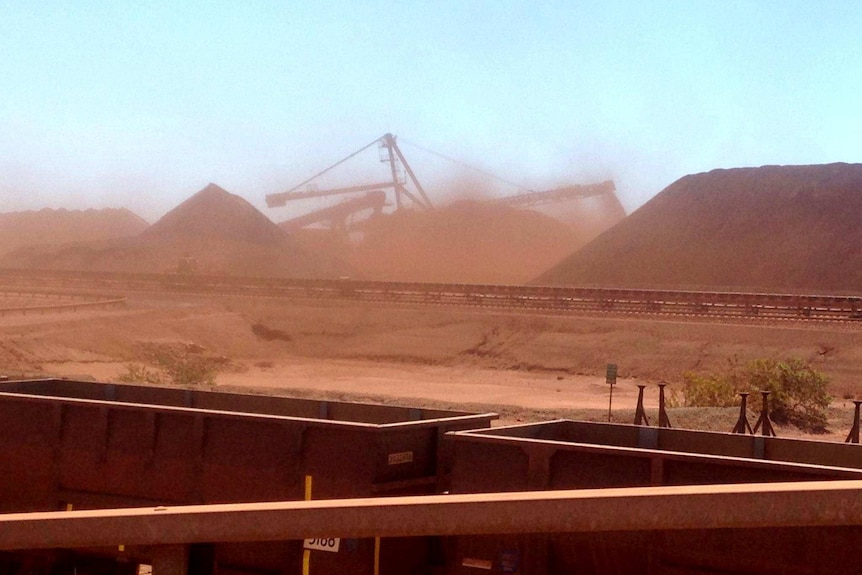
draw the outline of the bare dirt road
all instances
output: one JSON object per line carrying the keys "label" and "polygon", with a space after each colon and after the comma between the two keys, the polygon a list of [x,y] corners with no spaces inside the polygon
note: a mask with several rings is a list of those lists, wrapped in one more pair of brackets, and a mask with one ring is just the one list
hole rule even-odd
{"label": "bare dirt road", "polygon": [[[454,407],[496,405],[513,410],[536,411],[580,412],[584,410],[606,410],[608,406],[608,386],[603,377],[510,371],[478,367],[448,367],[341,359],[295,358],[286,362],[265,362],[265,366],[251,365],[218,374],[217,382],[219,387],[308,395],[316,393],[332,398],[447,406]],[[43,368],[48,372],[71,378],[92,377],[101,380],[114,380],[124,372],[126,364],[111,362],[65,362],[44,364]],[[618,409],[635,409],[638,390],[633,380],[619,380],[614,389],[613,405]],[[652,389],[645,397],[645,405],[657,409],[657,393]]]}
{"label": "bare dirt road", "polygon": [[620,381],[614,392],[614,409],[621,421],[630,418],[637,396],[637,383],[647,384],[646,405],[653,412],[657,405],[657,381],[667,381],[673,390],[685,370],[707,371],[724,369],[730,360],[743,362],[756,357],[802,357],[830,376],[833,394],[839,399],[855,395],[862,373],[862,331],[841,326],[709,324],[620,318],[560,317],[441,308],[388,307],[332,302],[301,304],[273,299],[186,296],[134,295],[123,309],[56,314],[9,316],[0,318],[0,372],[12,375],[50,375],[111,380],[125,372],[127,364],[146,361],[148,345],[175,345],[217,359],[223,366],[216,383],[222,388],[425,405],[498,409],[509,419],[588,416],[595,419],[606,417],[609,395],[603,372],[610,361],[620,366]]}

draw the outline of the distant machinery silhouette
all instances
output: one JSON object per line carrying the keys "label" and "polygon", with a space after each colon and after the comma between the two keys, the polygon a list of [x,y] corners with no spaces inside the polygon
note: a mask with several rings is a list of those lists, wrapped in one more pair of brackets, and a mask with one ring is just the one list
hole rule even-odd
{"label": "distant machinery silhouette", "polygon": [[[286,191],[265,196],[269,208],[281,207],[294,200],[327,197],[365,192],[364,196],[347,200],[333,206],[319,209],[283,222],[282,226],[288,229],[299,229],[322,222],[328,222],[331,228],[346,228],[351,215],[371,208],[375,214],[381,213],[385,205],[387,189],[394,190],[395,210],[402,209],[409,199],[411,204],[424,210],[433,209],[433,204],[398,145],[396,136],[387,133]],[[451,162],[458,164],[515,187],[522,191],[513,195],[487,201],[521,208],[559,202],[564,202],[596,196],[604,198],[609,204],[607,208],[616,215],[624,218],[625,212],[616,195],[613,180],[589,185],[572,185],[541,191],[529,189],[445,155],[410,142],[414,147]],[[378,147],[380,162],[388,164],[390,177],[387,181],[324,189],[317,188],[315,180],[375,145]]]}
{"label": "distant machinery silhouette", "polygon": [[[293,200],[362,192],[370,192],[391,189],[395,191],[396,208],[401,208],[405,198],[409,199],[416,205],[425,209],[432,209],[433,205],[415,175],[397,144],[395,135],[386,134],[285,192],[265,196],[268,207],[280,207]],[[316,179],[374,145],[380,150],[380,161],[389,164],[391,180],[382,182],[321,190],[310,184]],[[415,193],[410,191],[407,186],[407,176],[415,188]],[[306,190],[298,191],[302,186],[307,186]]]}

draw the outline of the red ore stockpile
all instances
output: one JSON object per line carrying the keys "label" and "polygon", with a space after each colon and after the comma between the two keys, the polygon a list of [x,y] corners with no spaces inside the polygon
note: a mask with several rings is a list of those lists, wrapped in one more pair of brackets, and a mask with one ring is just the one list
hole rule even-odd
{"label": "red ore stockpile", "polygon": [[179,205],[137,236],[114,241],[70,247],[58,250],[19,250],[7,256],[2,263],[6,267],[18,267],[96,271],[161,273],[186,272],[205,274],[257,277],[338,277],[348,272],[347,267],[338,262],[315,256],[307,251],[247,201],[212,183]]}
{"label": "red ore stockpile", "polygon": [[699,289],[854,294],[862,292],[862,163],[725,169],[682,177],[624,220],[534,280],[536,284],[675,289]]}
{"label": "red ore stockpile", "polygon": [[148,227],[147,222],[127,209],[100,209],[72,210],[47,208],[35,211],[0,213],[0,255],[11,252],[21,247],[39,245],[60,245],[84,242],[92,242],[134,236],[140,233]]}

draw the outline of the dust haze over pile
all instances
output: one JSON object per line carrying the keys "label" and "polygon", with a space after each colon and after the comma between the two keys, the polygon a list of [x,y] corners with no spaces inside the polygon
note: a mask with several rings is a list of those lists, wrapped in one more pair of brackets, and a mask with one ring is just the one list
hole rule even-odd
{"label": "dust haze over pile", "polygon": [[145,230],[148,226],[147,222],[126,209],[72,210],[45,208],[41,210],[0,214],[0,256],[23,247],[51,244],[64,244],[78,242],[96,242],[135,235]]}
{"label": "dust haze over pile", "polygon": [[450,180],[442,180],[442,185],[435,189],[432,199],[436,205],[442,206],[465,200],[486,201],[504,195],[500,188],[499,182],[495,181],[490,177],[460,167]]}
{"label": "dust haze over pile", "polygon": [[[267,209],[264,199],[266,195],[284,191],[333,161],[333,153],[318,150],[318,158],[290,158],[291,165],[276,167],[276,159],[258,173],[237,175],[230,164],[214,168],[206,164],[189,166],[179,185],[171,186],[156,173],[151,160],[144,156],[137,165],[130,161],[121,174],[111,172],[109,166],[98,166],[83,177],[68,172],[75,166],[66,166],[63,172],[49,164],[24,166],[7,162],[0,167],[4,177],[0,181],[0,213],[40,210],[46,208],[72,210],[103,209],[127,209],[148,222],[153,223],[209,182],[214,181],[247,200],[274,221],[281,221],[347,197],[341,196],[327,200],[309,200],[292,203],[283,208]],[[500,174],[489,175],[461,166],[436,160],[405,146],[410,162],[433,203],[440,206],[459,200],[488,200],[512,195],[529,189],[540,190],[564,185],[591,183],[614,178],[608,176],[610,170],[594,169],[579,163],[549,168],[555,170],[550,178],[547,173],[534,174],[511,165],[494,167],[492,162],[476,160],[483,170],[500,169]],[[373,159],[353,170],[342,168],[315,184],[322,188],[355,185],[384,180],[387,175]],[[627,208],[633,202],[625,196],[625,184],[616,179],[618,194]],[[334,148],[344,148],[344,144],[332,142]],[[602,163],[625,163],[620,159]]]}
{"label": "dust haze over pile", "polygon": [[[507,158],[458,160],[410,145],[409,162],[437,209],[427,212],[403,198],[404,210],[396,213],[391,189],[385,214],[365,220],[357,237],[342,235],[336,230],[293,230],[287,235],[274,226],[263,225],[341,202],[351,196],[342,195],[291,202],[282,209],[259,211],[219,186],[211,185],[181,202],[148,230],[118,246],[100,245],[95,254],[90,247],[21,251],[6,258],[6,266],[82,267],[87,269],[118,270],[130,262],[133,268],[147,267],[150,271],[170,271],[179,259],[194,256],[200,272],[298,277],[344,275],[372,280],[518,284],[526,282],[588,242],[624,216],[600,198],[577,199],[525,209],[492,202],[503,197],[544,190],[555,185],[598,183],[590,180],[573,182],[579,172],[601,174],[600,167],[569,169],[570,175],[553,180],[538,174],[492,174],[493,164]],[[282,189],[321,190],[390,180],[392,174],[373,144],[370,150],[334,163],[335,169],[328,172],[324,163],[310,173],[325,172],[308,187],[303,184],[284,185]],[[248,241],[250,226],[285,238],[263,251],[249,246],[268,242]],[[224,257],[215,261],[207,244],[217,245]],[[318,266],[308,265],[309,258],[318,260]],[[407,189],[418,192],[411,180]],[[149,257],[140,256],[143,244]]]}

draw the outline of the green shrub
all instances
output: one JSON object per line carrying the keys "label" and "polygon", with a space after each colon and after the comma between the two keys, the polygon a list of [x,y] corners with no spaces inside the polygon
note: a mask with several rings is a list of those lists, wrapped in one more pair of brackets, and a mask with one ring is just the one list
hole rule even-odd
{"label": "green shrub", "polygon": [[117,377],[120,382],[133,383],[145,383],[155,385],[165,384],[163,375],[159,372],[151,369],[141,364],[127,364],[125,367],[126,371]]}
{"label": "green shrub", "polygon": [[150,366],[138,364],[127,364],[126,371],[117,378],[122,382],[155,384],[153,385],[169,384],[185,387],[189,386],[214,385],[216,377],[222,365],[219,361],[186,348],[177,348],[165,345],[147,347],[147,354]]}
{"label": "green shrub", "polygon": [[692,372],[683,373],[685,406],[706,407],[728,407],[737,404],[737,391],[728,377],[724,375],[716,374],[699,375]]}
{"label": "green shrub", "polygon": [[827,392],[828,379],[821,373],[815,370],[805,361],[798,359],[779,361],[771,359],[758,359],[749,364],[747,370],[750,390],[769,391],[770,417],[776,423],[793,425],[804,430],[821,433],[826,431],[827,421],[827,409],[832,399]]}
{"label": "green shrub", "polygon": [[[743,392],[756,393],[760,391],[769,391],[770,417],[776,423],[793,425],[803,430],[817,433],[826,431],[827,419],[827,409],[832,399],[826,392],[828,381],[825,375],[815,370],[805,361],[798,359],[779,361],[772,359],[756,359],[740,369],[735,361],[731,361],[728,370],[723,373],[702,375],[689,372],[683,373],[685,401],[685,406],[710,407],[727,407],[739,404],[738,393]],[[761,409],[760,401],[750,401],[749,408],[756,413]]]}
{"label": "green shrub", "polygon": [[170,349],[166,349],[155,358],[157,364],[166,375],[171,384],[181,386],[214,385],[219,368],[215,362],[203,355]]}

